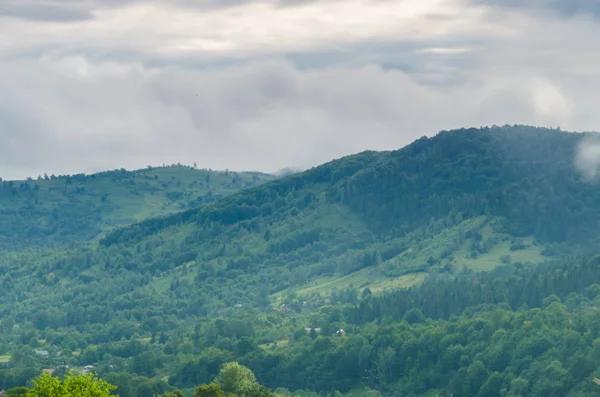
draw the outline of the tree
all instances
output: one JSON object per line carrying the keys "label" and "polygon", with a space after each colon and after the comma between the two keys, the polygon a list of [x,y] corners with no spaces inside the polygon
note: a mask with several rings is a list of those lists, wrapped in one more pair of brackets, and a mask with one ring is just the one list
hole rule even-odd
{"label": "tree", "polygon": [[146,351],[133,357],[133,360],[131,361],[130,368],[131,372],[135,373],[142,376],[153,377],[155,369],[159,365],[159,361],[154,352],[150,351]]}
{"label": "tree", "polygon": [[[185,397],[185,396],[182,391],[181,391],[177,389],[173,391],[164,393],[161,397]],[[191,396],[196,397],[196,393]]]}
{"label": "tree", "polygon": [[225,397],[225,393],[221,389],[220,385],[213,383],[208,385],[202,385],[197,388],[192,395],[192,397]]}
{"label": "tree", "polygon": [[16,387],[9,389],[6,393],[6,397],[22,397],[26,396],[29,389],[26,387]]}
{"label": "tree", "polygon": [[168,340],[168,338],[164,332],[161,332],[160,336],[159,337],[159,344],[163,344],[164,345]]}
{"label": "tree", "polygon": [[244,395],[253,388],[257,386],[257,381],[254,374],[250,369],[235,362],[224,364],[216,380],[226,394],[233,393],[239,395]]}
{"label": "tree", "polygon": [[487,370],[484,364],[480,361],[476,361],[468,367],[467,372],[465,386],[465,394],[473,396],[477,395],[481,387],[488,377]]}
{"label": "tree", "polygon": [[388,382],[392,382],[393,379],[392,366],[396,353],[392,347],[387,347],[384,351],[379,354],[379,359],[377,363],[377,370],[382,379]]}
{"label": "tree", "polygon": [[247,397],[275,397],[278,396],[274,393],[268,388],[262,385],[257,385],[246,392],[245,395]]}
{"label": "tree", "polygon": [[484,397],[501,397],[501,391],[503,387],[504,380],[501,374],[497,372],[493,372],[488,378],[482,386],[479,391],[479,396]]}
{"label": "tree", "polygon": [[78,397],[82,396],[91,397],[106,397],[110,396],[110,392],[117,388],[104,381],[97,378],[94,374],[80,375],[67,374],[64,381],[45,373],[43,373],[33,381],[34,387],[26,393],[26,397]]}
{"label": "tree", "polygon": [[413,324],[422,323],[426,320],[423,314],[419,309],[415,308],[414,308],[410,310],[403,316],[403,320],[408,322],[408,323],[412,325]]}

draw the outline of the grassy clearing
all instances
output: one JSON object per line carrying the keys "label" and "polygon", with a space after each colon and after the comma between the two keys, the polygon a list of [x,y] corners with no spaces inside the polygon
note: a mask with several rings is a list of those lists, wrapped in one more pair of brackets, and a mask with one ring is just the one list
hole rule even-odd
{"label": "grassy clearing", "polygon": [[258,346],[262,349],[265,350],[271,349],[273,344],[275,344],[277,348],[286,346],[289,344],[289,340],[280,340],[273,343],[262,344]]}
{"label": "grassy clearing", "polygon": [[[380,293],[395,289],[408,288],[423,281],[427,273],[413,273],[393,278],[387,277],[383,275],[379,266],[373,266],[345,276],[336,278],[334,277],[317,279],[307,286],[295,291],[299,296],[318,295],[325,297],[329,297],[334,290],[354,289],[361,291],[368,287],[374,293]],[[272,296],[276,302],[281,303],[284,295],[288,291],[282,291]]]}
{"label": "grassy clearing", "polygon": [[11,357],[10,353],[5,355],[0,355],[0,363],[6,363],[10,361]]}
{"label": "grassy clearing", "polygon": [[[532,237],[520,238],[525,248],[511,252],[511,243],[513,239],[510,235],[497,231],[494,223],[499,222],[499,218],[487,218],[482,216],[467,220],[459,225],[447,228],[432,237],[416,239],[411,242],[411,246],[396,256],[378,265],[365,268],[345,276],[320,277],[314,278],[307,284],[294,290],[299,296],[319,295],[326,298],[336,290],[354,289],[360,292],[368,287],[374,294],[396,289],[407,288],[420,283],[425,279],[427,272],[419,269],[432,269],[441,268],[449,265],[458,270],[466,267],[476,271],[489,271],[500,265],[509,257],[511,262],[522,262],[539,263],[549,258],[542,256],[544,245],[537,245]],[[472,257],[474,238],[465,236],[472,236],[475,230],[481,234],[481,242],[489,244],[489,249],[485,253]],[[277,303],[282,303],[283,298],[290,290],[284,290],[271,296]],[[400,275],[394,277],[394,273]]]}
{"label": "grassy clearing", "polygon": [[408,288],[414,285],[420,284],[426,277],[427,273],[420,272],[422,273],[413,273],[409,274],[396,278],[385,278],[378,282],[374,282],[368,286],[370,290],[374,293],[379,293],[396,289],[401,289]]}
{"label": "grassy clearing", "polygon": [[543,246],[538,246],[530,245],[533,243],[532,239],[523,239],[530,246],[526,249],[515,251],[510,251],[510,241],[504,241],[495,246],[490,251],[475,258],[470,258],[463,249],[456,258],[456,262],[462,264],[475,271],[489,271],[496,267],[502,263],[502,257],[506,256],[510,256],[512,262],[524,262],[539,263],[546,259],[541,253]]}

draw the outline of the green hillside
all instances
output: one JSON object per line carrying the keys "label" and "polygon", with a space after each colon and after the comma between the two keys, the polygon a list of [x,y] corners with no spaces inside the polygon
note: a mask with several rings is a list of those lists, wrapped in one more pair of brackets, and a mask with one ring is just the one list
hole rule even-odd
{"label": "green hillside", "polygon": [[[99,240],[77,245],[29,249],[0,253],[0,356],[10,354],[10,366],[24,372],[0,372],[0,388],[29,379],[26,370],[65,361],[74,365],[97,365],[102,375],[131,392],[121,397],[142,396],[141,383],[158,395],[174,387],[187,389],[214,379],[223,363],[237,360],[249,366],[262,384],[324,395],[340,390],[351,395],[367,387],[392,395],[420,396],[435,392],[484,397],[497,388],[507,396],[564,396],[569,391],[589,392],[586,377],[599,370],[593,363],[600,332],[593,317],[600,279],[599,261],[590,257],[597,249],[600,215],[600,191],[597,184],[583,179],[573,166],[576,147],[583,135],[532,127],[516,126],[440,132],[393,152],[366,152],[336,160],[305,172],[276,179],[200,206],[149,219],[104,233]],[[48,348],[55,354],[50,362],[36,357],[22,358],[33,348]],[[586,360],[585,369],[564,360],[570,348]],[[380,371],[380,377],[365,376],[365,371]],[[537,333],[523,338],[532,326]]]}
{"label": "green hillside", "polygon": [[86,241],[115,227],[126,225],[149,218],[172,213],[211,202],[244,188],[250,187],[272,179],[270,175],[246,172],[240,173],[203,170],[178,165],[133,171],[118,170],[89,175],[48,176],[22,181],[3,181],[0,185],[0,248],[15,249],[30,246],[47,246]]}
{"label": "green hillside", "polygon": [[[595,186],[582,180],[572,165],[575,147],[580,135],[526,127],[502,128],[443,132],[433,138],[423,138],[400,150],[392,152],[367,152],[335,161],[302,173],[275,180],[230,196],[204,206],[157,218],[153,218],[110,232],[95,246],[74,247],[67,255],[58,254],[55,261],[46,261],[45,272],[54,274],[56,281],[71,285],[70,279],[85,280],[84,285],[112,278],[143,277],[146,291],[161,290],[160,296],[168,302],[167,283],[176,283],[178,296],[197,301],[196,313],[206,313],[241,302],[259,306],[268,305],[270,297],[298,288],[300,292],[328,290],[336,286],[383,290],[395,283],[405,285],[406,279],[392,280],[413,273],[450,272],[467,267],[476,270],[486,270],[504,262],[540,262],[561,252],[561,244],[573,247],[589,243],[598,233],[600,192]],[[157,171],[139,171],[136,186],[152,180]],[[41,288],[33,277],[23,280],[32,293]],[[144,306],[145,294],[125,297]],[[176,187],[179,182],[173,179],[163,184]],[[112,219],[125,219],[118,210]],[[27,259],[29,266],[38,267],[35,260]],[[203,282],[199,290],[194,281]]]}
{"label": "green hillside", "polygon": [[[181,277],[181,264],[205,285],[201,291],[179,286],[179,294],[201,294],[207,310],[217,301],[232,305],[239,301],[266,304],[267,297],[295,287],[305,287],[352,274],[366,268],[376,276],[365,281],[360,273],[355,288],[383,281],[413,273],[452,271],[466,266],[477,270],[488,269],[505,261],[537,262],[561,252],[561,244],[573,247],[589,243],[598,233],[600,192],[594,185],[582,180],[572,164],[576,145],[581,135],[524,127],[443,132],[431,139],[423,138],[396,152],[367,152],[338,160],[299,174],[244,191],[197,210],[191,210],[168,217],[153,219],[108,234],[101,242],[104,247],[92,254],[111,251],[113,259],[125,254],[126,261],[136,263],[136,272],[155,274],[169,269],[173,282]],[[144,262],[133,251],[144,251],[153,258],[152,263]]]}

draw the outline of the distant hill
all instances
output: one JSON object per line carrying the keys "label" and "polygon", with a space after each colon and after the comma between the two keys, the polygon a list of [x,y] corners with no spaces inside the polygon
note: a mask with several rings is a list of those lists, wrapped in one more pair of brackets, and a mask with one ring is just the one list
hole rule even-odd
{"label": "distant hill", "polygon": [[53,176],[21,181],[3,181],[0,185],[0,248],[16,249],[35,246],[52,246],[89,240],[116,227],[206,204],[245,188],[251,187],[272,179],[270,175],[260,173],[199,170],[192,167],[174,166],[149,168],[136,171],[117,170],[88,175]]}
{"label": "distant hill", "polygon": [[[15,286],[19,284],[19,309],[27,318],[39,310],[78,311],[81,305],[102,299],[101,318],[112,318],[126,307],[170,313],[178,318],[208,314],[241,303],[259,307],[274,303],[285,303],[297,297],[323,296],[366,288],[378,292],[417,284],[429,273],[453,273],[461,269],[488,270],[502,263],[538,263],[579,249],[596,241],[600,216],[600,188],[579,176],[573,164],[576,147],[582,135],[531,127],[516,126],[443,132],[432,138],[422,138],[400,150],[389,152],[367,152],[343,158],[307,171],[244,190],[203,206],[147,220],[106,233],[97,246],[82,246],[63,251],[27,253],[0,264]],[[142,171],[133,178],[136,185],[150,183],[158,171]],[[171,175],[157,179],[169,189],[178,185]],[[225,186],[232,181],[233,176],[220,175]],[[5,313],[16,308],[0,305]],[[128,187],[132,179],[124,179],[121,183]],[[81,289],[88,291],[83,294],[68,291]],[[62,180],[61,188],[73,186]],[[34,298],[43,295],[45,304]]]}
{"label": "distant hill", "polygon": [[286,167],[275,172],[274,175],[278,176],[279,177],[283,177],[288,176],[299,173],[303,171],[303,169],[296,168],[290,167]]}

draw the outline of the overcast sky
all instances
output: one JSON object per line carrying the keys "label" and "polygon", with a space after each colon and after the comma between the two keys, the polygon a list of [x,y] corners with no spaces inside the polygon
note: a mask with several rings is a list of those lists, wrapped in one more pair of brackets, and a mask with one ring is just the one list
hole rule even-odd
{"label": "overcast sky", "polygon": [[533,124],[580,131],[600,129],[600,4],[597,0],[264,0],[0,0],[0,177],[11,179],[47,173],[74,173],[179,162],[217,169],[275,171],[284,167],[306,167],[368,149],[394,149],[443,129],[499,124]]}

